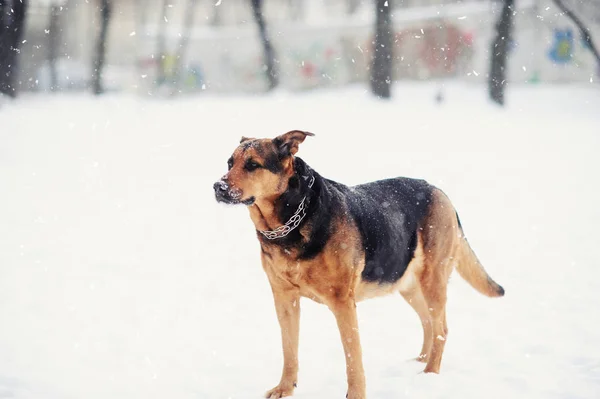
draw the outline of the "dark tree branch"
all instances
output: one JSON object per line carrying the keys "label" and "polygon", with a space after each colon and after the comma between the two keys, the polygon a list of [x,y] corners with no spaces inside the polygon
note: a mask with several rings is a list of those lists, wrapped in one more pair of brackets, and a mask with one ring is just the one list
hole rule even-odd
{"label": "dark tree branch", "polygon": [[504,105],[504,91],[507,83],[506,70],[506,66],[512,30],[513,20],[513,16],[514,0],[504,0],[502,12],[496,26],[496,37],[492,43],[491,52],[491,65],[488,83],[489,94],[492,100],[500,105]]}
{"label": "dark tree branch", "polygon": [[93,65],[92,82],[93,90],[95,94],[102,94],[104,90],[102,83],[102,72],[105,64],[106,46],[106,41],[112,8],[111,0],[101,0],[101,23],[100,32],[97,43],[95,58]]}
{"label": "dark tree branch", "polygon": [[391,98],[392,70],[393,51],[392,46],[393,30],[391,18],[391,0],[376,0],[376,16],[374,54],[371,69],[370,83],[373,94],[381,98]]}
{"label": "dark tree branch", "polygon": [[59,23],[59,15],[61,7],[53,3],[50,8],[50,16],[48,29],[49,33],[48,40],[48,57],[50,77],[50,91],[57,91],[59,88],[56,65],[57,55],[57,48],[60,40]]}
{"label": "dark tree branch", "polygon": [[269,91],[278,86],[279,81],[278,72],[275,63],[276,63],[274,50],[272,46],[271,41],[267,33],[266,25],[262,10],[263,0],[251,0],[254,19],[258,27],[261,40],[263,46],[265,71],[269,84]]}
{"label": "dark tree branch", "polygon": [[16,0],[10,1],[4,0],[0,0],[0,92],[14,98],[17,95],[18,61],[22,37],[24,32],[25,26],[26,11],[28,0]]}
{"label": "dark tree branch", "polygon": [[590,50],[595,57],[599,67],[600,67],[600,53],[593,42],[590,29],[586,27],[582,21],[564,4],[563,0],[554,0],[555,3],[560,10],[569,18],[576,24],[579,30]]}

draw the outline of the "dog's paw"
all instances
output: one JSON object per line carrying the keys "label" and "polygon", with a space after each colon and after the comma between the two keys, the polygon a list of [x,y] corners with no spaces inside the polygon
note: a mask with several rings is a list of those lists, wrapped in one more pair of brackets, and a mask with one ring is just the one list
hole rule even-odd
{"label": "dog's paw", "polygon": [[431,366],[428,364],[423,371],[424,374],[439,374],[440,370],[439,371],[439,366],[437,367]]}
{"label": "dog's paw", "polygon": [[346,396],[347,399],[366,399],[366,394],[364,384],[363,385],[355,386],[349,386],[348,389]]}
{"label": "dog's paw", "polygon": [[423,363],[425,363],[429,360],[426,358],[428,358],[427,354],[421,354],[413,360]]}
{"label": "dog's paw", "polygon": [[265,394],[265,398],[270,399],[277,399],[285,397],[292,396],[297,383],[282,383],[277,386],[269,391]]}
{"label": "dog's paw", "polygon": [[364,392],[356,391],[349,390],[345,397],[348,399],[366,399],[366,395]]}

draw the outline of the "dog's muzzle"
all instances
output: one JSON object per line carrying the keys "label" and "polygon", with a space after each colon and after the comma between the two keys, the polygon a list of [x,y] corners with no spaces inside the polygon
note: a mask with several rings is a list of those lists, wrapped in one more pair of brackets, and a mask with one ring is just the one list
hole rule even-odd
{"label": "dog's muzzle", "polygon": [[240,191],[229,186],[227,182],[223,180],[218,180],[213,186],[215,193],[216,201],[228,204],[243,204],[248,206],[253,204],[255,199],[251,197],[247,199],[241,199],[242,194]]}
{"label": "dog's muzzle", "polygon": [[216,200],[219,202],[231,203],[234,202],[234,198],[231,194],[230,188],[228,184],[222,180],[218,180],[213,186],[215,193]]}

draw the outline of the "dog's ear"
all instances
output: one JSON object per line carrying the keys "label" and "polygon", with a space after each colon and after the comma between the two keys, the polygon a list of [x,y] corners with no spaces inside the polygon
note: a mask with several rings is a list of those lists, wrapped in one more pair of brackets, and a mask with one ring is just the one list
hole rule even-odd
{"label": "dog's ear", "polygon": [[253,140],[254,140],[254,138],[250,138],[245,136],[242,136],[240,140],[240,144],[246,141]]}
{"label": "dog's ear", "polygon": [[293,130],[279,136],[272,140],[277,148],[280,156],[284,157],[290,155],[295,155],[299,148],[299,144],[303,142],[307,136],[314,136],[313,133],[297,130]]}

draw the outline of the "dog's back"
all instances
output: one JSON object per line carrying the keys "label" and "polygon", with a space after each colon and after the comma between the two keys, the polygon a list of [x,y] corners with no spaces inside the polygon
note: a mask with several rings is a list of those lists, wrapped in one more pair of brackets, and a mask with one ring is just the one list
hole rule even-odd
{"label": "dog's back", "polygon": [[370,282],[393,283],[402,277],[414,254],[417,244],[417,230],[426,216],[434,188],[425,181],[403,177],[383,180],[346,188],[344,194],[349,211],[360,233],[365,253],[365,265],[362,275],[363,280]]}

